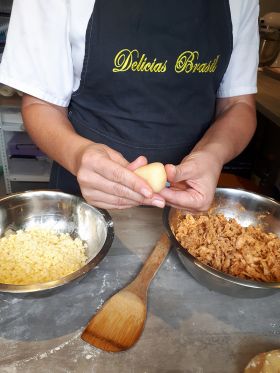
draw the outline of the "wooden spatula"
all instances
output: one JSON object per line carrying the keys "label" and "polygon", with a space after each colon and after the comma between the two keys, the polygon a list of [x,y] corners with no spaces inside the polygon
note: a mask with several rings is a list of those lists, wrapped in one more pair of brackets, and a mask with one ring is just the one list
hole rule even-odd
{"label": "wooden spatula", "polygon": [[111,352],[117,352],[125,350],[133,346],[139,338],[144,327],[147,311],[147,292],[152,279],[168,254],[171,246],[170,242],[166,234],[163,234],[150,255],[144,264],[142,269],[139,274],[130,284],[110,298],[90,321],[81,336],[83,340],[100,349]]}

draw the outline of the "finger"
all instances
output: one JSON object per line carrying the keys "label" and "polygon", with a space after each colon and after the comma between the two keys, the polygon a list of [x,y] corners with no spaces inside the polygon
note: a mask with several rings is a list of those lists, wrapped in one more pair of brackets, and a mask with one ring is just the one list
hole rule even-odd
{"label": "finger", "polygon": [[173,190],[186,190],[188,187],[189,189],[189,187],[185,181],[181,181],[183,182],[170,183],[170,188]]}
{"label": "finger", "polygon": [[132,162],[127,166],[127,170],[128,169],[131,171],[135,171],[137,168],[147,165],[148,162],[146,157],[142,156],[140,156]]}
{"label": "finger", "polygon": [[166,201],[167,204],[175,206],[186,209],[192,209],[198,211],[198,210],[202,210],[204,209],[203,202],[203,198],[198,192],[191,188],[183,191],[179,190],[174,190],[171,188],[165,188],[160,194]]}
{"label": "finger", "polygon": [[152,198],[153,192],[149,184],[143,179],[131,171],[114,162],[109,159],[103,159],[103,162],[97,162],[94,168],[95,172],[109,180],[127,187],[135,192],[140,194],[147,198]]}
{"label": "finger", "polygon": [[103,202],[93,201],[94,202],[86,201],[90,204],[95,207],[109,210],[112,209],[110,210],[116,209],[121,210],[131,208],[136,206],[133,205],[126,205],[120,206],[116,205],[112,205],[108,203]]}
{"label": "finger", "polygon": [[195,170],[194,165],[192,161],[186,161],[182,164],[180,164],[176,166],[169,164],[165,166],[169,182],[176,182],[185,181],[189,179],[194,177],[194,174]]}
{"label": "finger", "polygon": [[145,197],[141,194],[138,193],[123,185],[107,179],[96,173],[92,172],[90,173],[86,173],[84,180],[79,176],[79,182],[83,190],[87,189],[89,193],[93,193],[97,191],[101,191],[105,193],[104,194],[127,199],[131,202],[136,202],[138,205],[144,203]]}
{"label": "finger", "polygon": [[110,151],[110,158],[115,162],[119,164],[124,167],[126,167],[130,164],[129,163],[125,157],[124,159],[124,157],[120,152],[113,150],[113,153],[111,153],[112,152],[112,149],[110,149],[111,152]]}
{"label": "finger", "polygon": [[172,164],[167,164],[166,166],[165,164],[165,169],[167,177],[167,180],[170,182],[174,182],[175,177],[176,173],[176,166]]}
{"label": "finger", "polygon": [[89,190],[83,190],[83,195],[86,200],[91,204],[100,206],[101,205],[114,206],[114,208],[118,208],[129,207],[138,206],[139,204],[138,202],[129,200],[125,198],[112,195],[102,192],[104,191],[94,190],[95,191]]}
{"label": "finger", "polygon": [[154,206],[162,208],[165,206],[165,202],[163,198],[159,196],[155,196],[153,199],[145,199],[140,202],[134,201],[121,197],[110,194],[105,193],[104,191],[96,190],[92,191],[91,189],[86,189],[82,192],[85,199],[90,203],[95,205],[106,204],[111,206],[115,206],[115,208],[120,208],[128,206],[130,207],[134,206],[143,205]]}

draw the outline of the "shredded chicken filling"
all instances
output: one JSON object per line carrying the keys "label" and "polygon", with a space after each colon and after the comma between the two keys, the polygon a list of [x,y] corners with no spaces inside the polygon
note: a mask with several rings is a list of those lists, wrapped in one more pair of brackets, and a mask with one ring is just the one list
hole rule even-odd
{"label": "shredded chicken filling", "polygon": [[235,219],[226,219],[224,215],[220,214],[214,215],[206,215],[195,216],[188,214],[180,217],[174,234],[182,246],[192,255],[205,264],[231,275],[246,279],[267,282],[280,282],[280,239],[276,234],[264,232],[261,227],[257,226],[242,227]]}

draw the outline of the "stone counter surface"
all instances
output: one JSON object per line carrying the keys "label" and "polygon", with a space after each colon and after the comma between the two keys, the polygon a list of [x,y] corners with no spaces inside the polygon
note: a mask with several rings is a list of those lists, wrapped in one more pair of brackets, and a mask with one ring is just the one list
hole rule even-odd
{"label": "stone counter surface", "polygon": [[175,252],[171,252],[153,281],[149,292],[147,320],[143,334],[137,344],[130,350],[116,354],[103,352],[87,344],[80,339],[80,335],[87,322],[91,317],[111,295],[123,287],[135,277],[163,229],[160,210],[155,208],[136,208],[125,211],[111,211],[115,226],[116,237],[108,255],[93,271],[79,282],[71,284],[43,297],[27,296],[20,298],[0,293],[0,373],[66,373],[70,372],[85,373],[89,372],[100,373],[149,373],[153,372],[220,373],[240,373],[251,358],[258,353],[280,347],[280,295],[275,295],[257,299],[238,299],[210,291],[196,282],[186,271],[179,261]]}

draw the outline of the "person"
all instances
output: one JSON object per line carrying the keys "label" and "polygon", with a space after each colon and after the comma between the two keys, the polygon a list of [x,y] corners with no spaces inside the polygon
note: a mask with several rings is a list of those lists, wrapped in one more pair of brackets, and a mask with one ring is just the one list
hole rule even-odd
{"label": "person", "polygon": [[[25,126],[31,137],[46,154],[54,160],[51,175],[51,187],[83,196],[90,204],[107,209],[122,209],[140,205],[164,206],[168,205],[193,211],[204,211],[210,206],[223,165],[235,157],[247,146],[256,128],[255,101],[259,35],[258,30],[259,5],[257,0],[177,0],[173,1],[87,0],[80,2],[73,0],[14,0],[6,45],[0,69],[0,81],[23,92],[22,111]],[[149,184],[133,172],[136,168],[155,161],[164,163],[170,186],[157,193],[153,193]]]}

